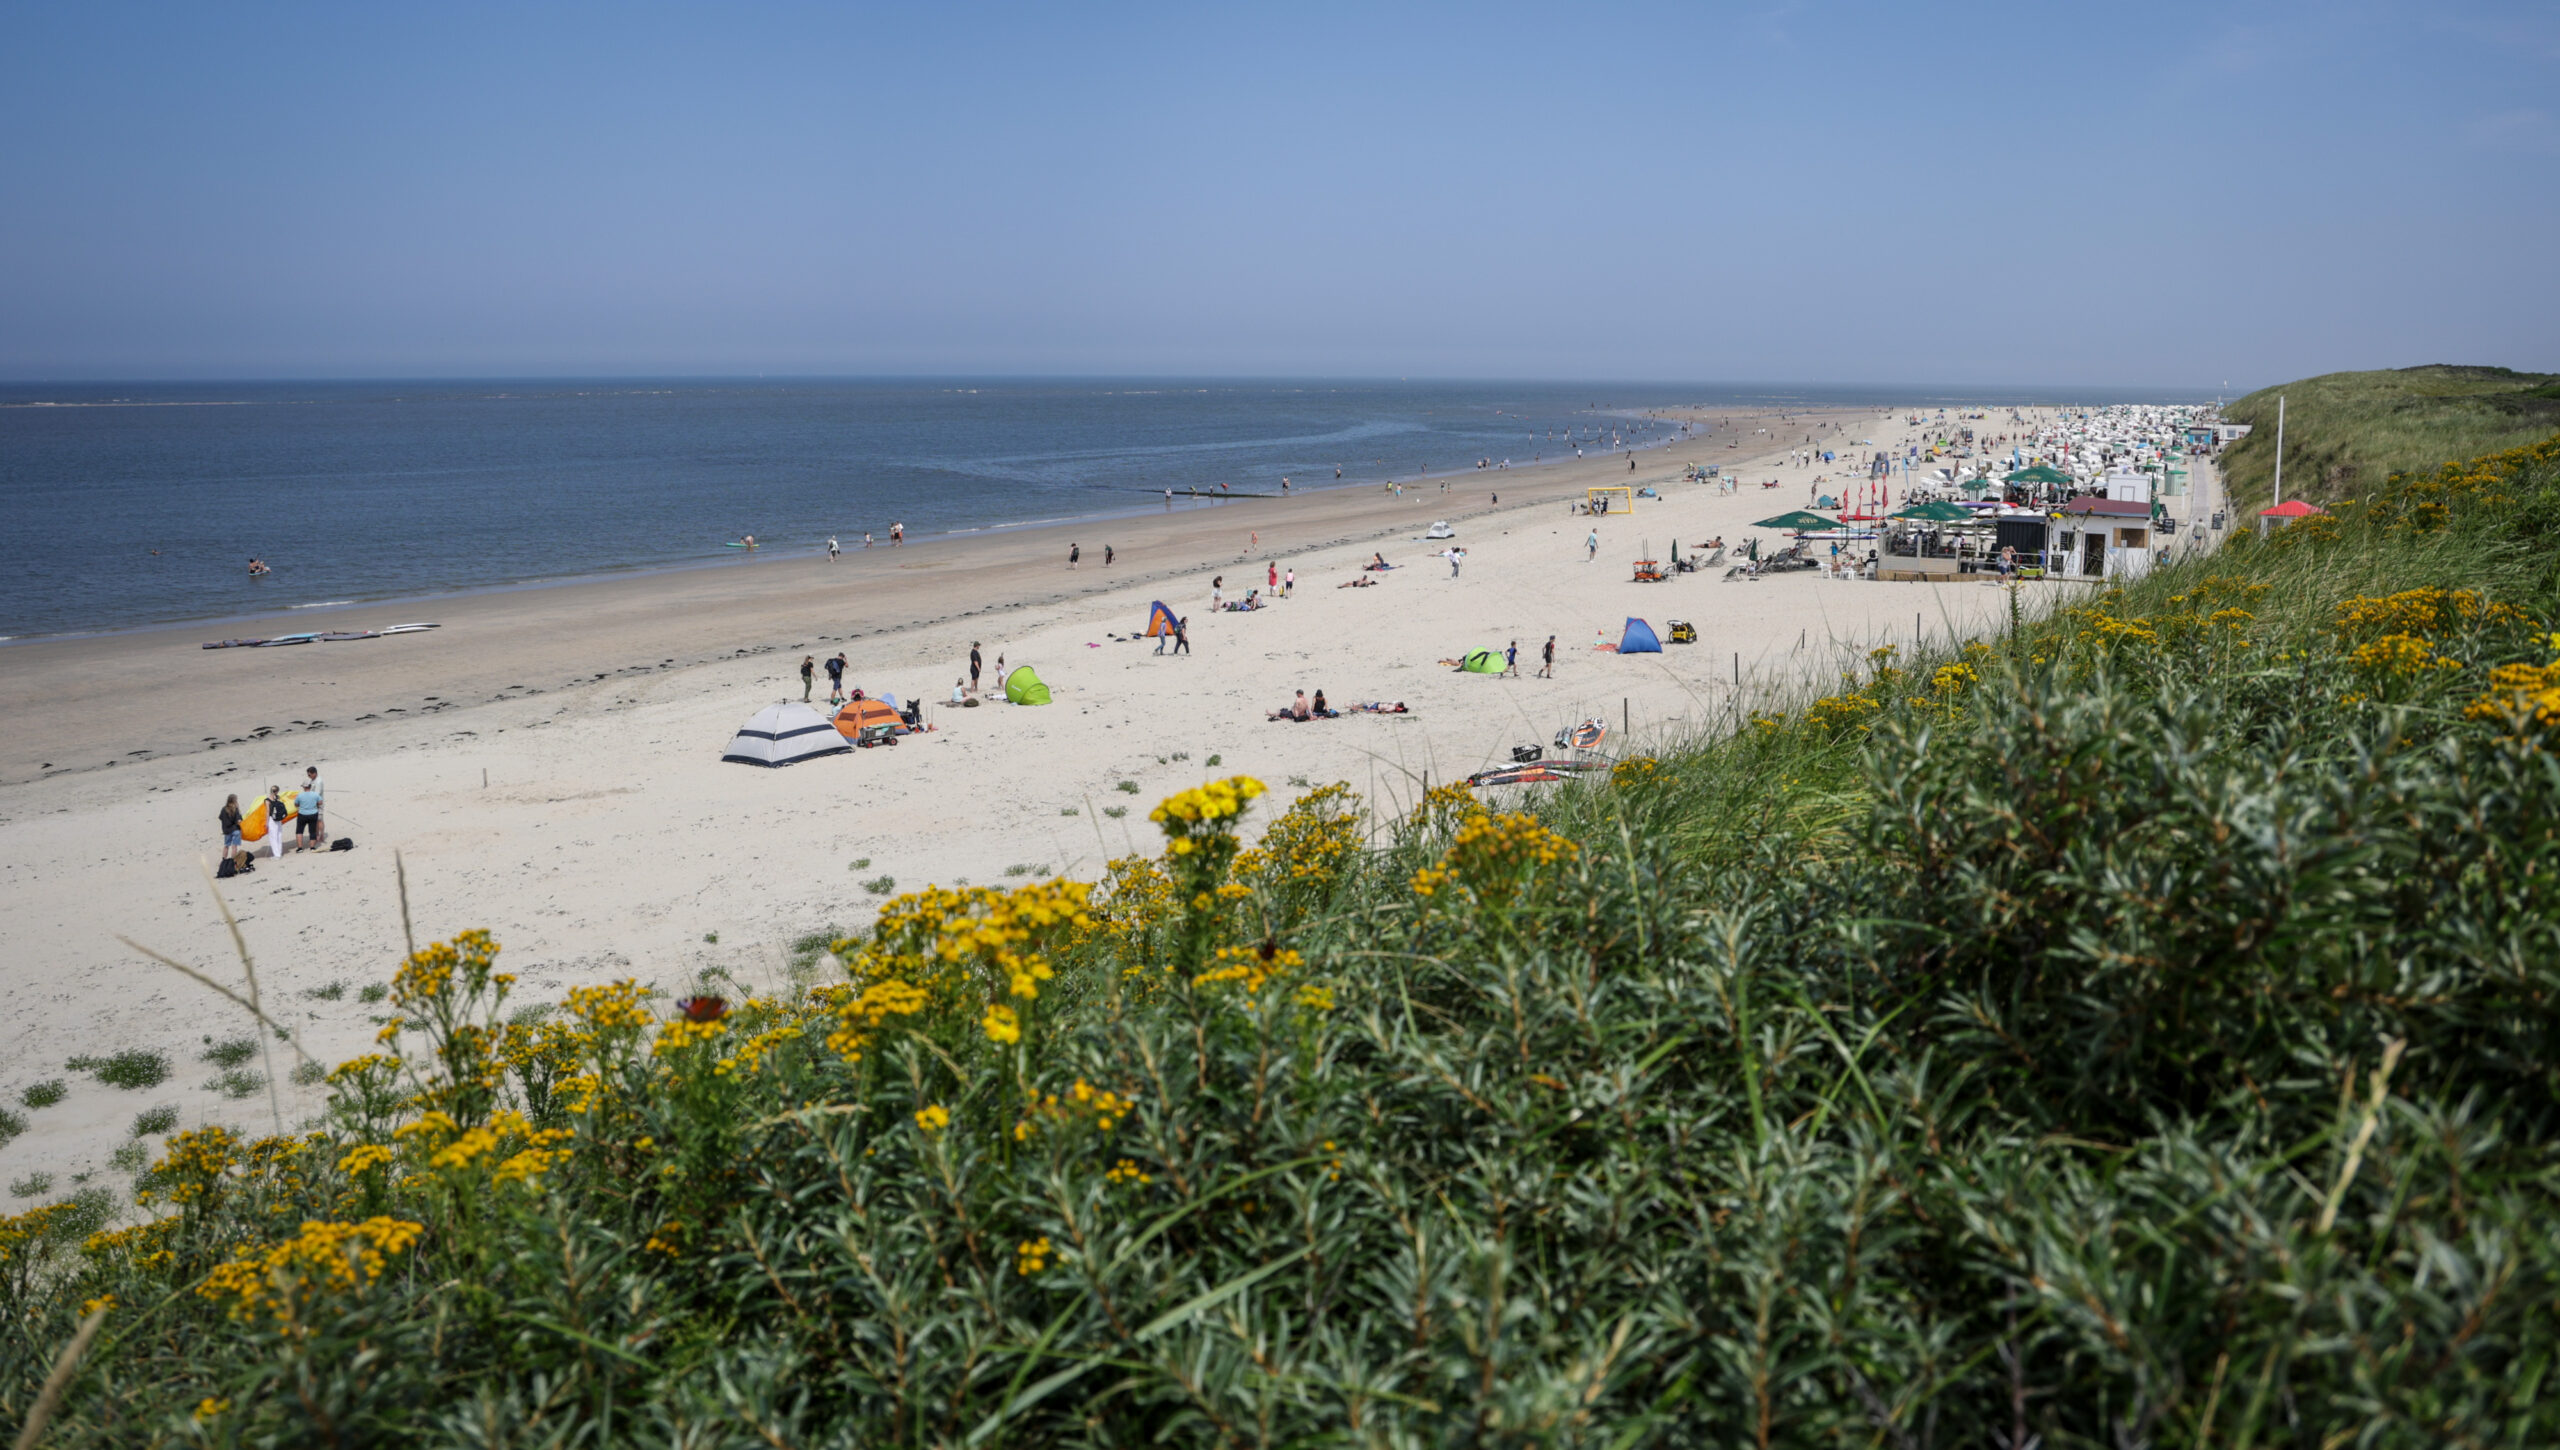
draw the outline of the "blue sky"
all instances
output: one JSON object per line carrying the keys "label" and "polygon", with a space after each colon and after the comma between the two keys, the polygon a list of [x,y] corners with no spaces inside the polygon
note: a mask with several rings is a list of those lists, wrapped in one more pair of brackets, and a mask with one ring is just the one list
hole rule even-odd
{"label": "blue sky", "polygon": [[2247,386],[2324,370],[2452,360],[2560,370],[2560,7],[2547,4],[1276,6],[52,5],[0,7],[0,377],[37,378],[941,372],[1611,378]]}

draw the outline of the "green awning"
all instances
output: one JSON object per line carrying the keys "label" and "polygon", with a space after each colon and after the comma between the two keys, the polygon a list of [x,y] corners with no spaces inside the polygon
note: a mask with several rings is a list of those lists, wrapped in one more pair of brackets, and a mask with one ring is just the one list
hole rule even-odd
{"label": "green awning", "polygon": [[2074,480],[2072,476],[2046,465],[2039,465],[2008,474],[2003,482],[2010,483],[2071,484]]}
{"label": "green awning", "polygon": [[1794,530],[1830,529],[1840,527],[1838,521],[1814,513],[1798,510],[1754,522],[1753,527]]}

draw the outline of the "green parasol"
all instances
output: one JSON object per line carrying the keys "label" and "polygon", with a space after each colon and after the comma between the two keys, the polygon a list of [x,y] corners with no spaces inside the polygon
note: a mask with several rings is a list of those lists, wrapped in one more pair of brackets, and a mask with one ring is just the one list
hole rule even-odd
{"label": "green parasol", "polygon": [[2007,475],[2003,482],[2009,483],[2068,484],[2074,482],[2072,476],[2046,465],[2039,464]]}
{"label": "green parasol", "polygon": [[1755,522],[1752,527],[1793,530],[1829,529],[1839,527],[1838,521],[1814,513],[1798,510]]}
{"label": "green parasol", "polygon": [[1948,502],[1934,501],[1907,507],[1892,514],[1890,518],[1923,522],[1957,523],[1972,521],[1976,512]]}

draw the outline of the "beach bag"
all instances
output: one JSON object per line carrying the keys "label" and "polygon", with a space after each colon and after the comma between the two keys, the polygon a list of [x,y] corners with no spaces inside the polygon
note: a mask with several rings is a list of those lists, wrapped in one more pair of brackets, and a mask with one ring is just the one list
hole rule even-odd
{"label": "beach bag", "polygon": [[1516,746],[1511,749],[1510,758],[1514,763],[1528,763],[1542,760],[1544,752],[1543,748],[1534,744]]}
{"label": "beach bag", "polygon": [[238,875],[238,863],[235,857],[225,856],[218,866],[215,873],[216,879],[230,879]]}
{"label": "beach bag", "polygon": [[351,851],[356,846],[351,837],[342,837],[333,841],[329,849],[333,852],[340,852]]}

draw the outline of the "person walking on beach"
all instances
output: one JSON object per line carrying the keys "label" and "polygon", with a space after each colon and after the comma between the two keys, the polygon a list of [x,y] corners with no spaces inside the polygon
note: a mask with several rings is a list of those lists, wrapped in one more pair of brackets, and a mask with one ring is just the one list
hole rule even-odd
{"label": "person walking on beach", "polygon": [[979,642],[973,641],[969,651],[968,664],[968,691],[971,696],[975,696],[979,693],[982,658],[980,652]]}
{"label": "person walking on beach", "polygon": [[804,685],[804,704],[810,699],[813,690],[816,665],[813,656],[805,656],[799,671]]}
{"label": "person walking on beach", "polygon": [[1190,652],[1190,646],[1187,634],[1187,616],[1177,618],[1174,635],[1174,654],[1186,654]]}
{"label": "person walking on beach", "polygon": [[843,679],[848,662],[844,653],[840,651],[838,655],[826,662],[825,667],[830,680],[831,694],[830,701],[831,705],[839,705],[843,703]]}
{"label": "person walking on beach", "polygon": [[895,522],[891,529],[893,547],[902,546],[903,541],[904,527],[902,522]]}
{"label": "person walking on beach", "polygon": [[1513,639],[1508,644],[1505,655],[1505,668],[1503,673],[1505,677],[1517,677],[1517,640]]}
{"label": "person walking on beach", "polygon": [[1595,530],[1590,532],[1586,540],[1586,548],[1587,552],[1586,563],[1596,561],[1596,553],[1599,541]]}
{"label": "person walking on beach", "polygon": [[1114,546],[1106,543],[1105,554],[1105,565],[1110,568],[1116,557]]}
{"label": "person walking on beach", "polygon": [[1070,569],[1073,570],[1077,567],[1080,560],[1080,545],[1071,542],[1069,560]]}
{"label": "person walking on beach", "polygon": [[831,535],[826,544],[826,552],[831,564],[837,561],[840,556],[841,551],[838,539]]}
{"label": "person walking on beach", "polygon": [[1450,564],[1452,572],[1451,577],[1454,581],[1459,577],[1461,565],[1465,556],[1463,550],[1454,546],[1445,552],[1443,556]]}
{"label": "person walking on beach", "polygon": [[870,532],[866,532],[863,536],[863,548],[868,549],[874,547],[874,537]]}
{"label": "person walking on beach", "polygon": [[1552,673],[1555,651],[1555,637],[1551,634],[1545,642],[1542,652],[1542,666],[1537,675],[1541,678],[1552,678]]}

